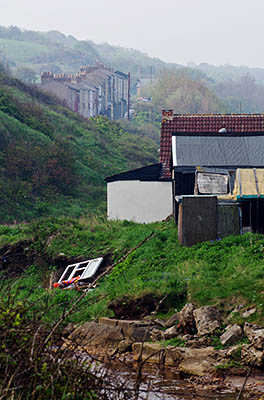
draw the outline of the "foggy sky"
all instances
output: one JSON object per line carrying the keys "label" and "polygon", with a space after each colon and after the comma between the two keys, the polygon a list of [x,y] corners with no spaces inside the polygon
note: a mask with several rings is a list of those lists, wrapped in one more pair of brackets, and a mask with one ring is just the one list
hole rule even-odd
{"label": "foggy sky", "polygon": [[190,62],[200,63],[205,62],[217,65],[223,64],[244,65],[264,67],[263,39],[264,35],[264,0],[130,0],[71,0],[0,0],[0,25],[6,26],[15,25],[28,30],[42,31],[57,30],[67,35],[74,35],[77,39],[91,40],[97,43],[106,42],[110,44],[137,49],[147,53],[153,57],[158,57],[168,62],[183,64]]}

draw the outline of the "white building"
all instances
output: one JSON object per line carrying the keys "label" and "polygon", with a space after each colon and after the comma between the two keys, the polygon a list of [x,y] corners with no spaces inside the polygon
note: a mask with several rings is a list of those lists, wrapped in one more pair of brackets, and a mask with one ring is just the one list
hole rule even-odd
{"label": "white building", "polygon": [[107,214],[109,219],[127,220],[142,223],[148,223],[162,221],[172,214],[173,209],[172,188],[172,184],[171,180],[167,180],[161,179],[162,171],[162,163],[155,164],[129,171],[106,178],[107,184]]}

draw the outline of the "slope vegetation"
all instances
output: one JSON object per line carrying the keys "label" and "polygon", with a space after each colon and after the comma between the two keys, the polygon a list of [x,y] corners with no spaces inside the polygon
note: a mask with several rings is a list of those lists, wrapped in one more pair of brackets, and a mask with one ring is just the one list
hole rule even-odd
{"label": "slope vegetation", "polygon": [[53,98],[41,92],[36,88],[27,86],[4,72],[3,67],[0,76],[0,185],[1,189],[0,208],[0,222],[28,220],[41,215],[60,215],[65,214],[78,216],[84,213],[105,212],[106,190],[104,180],[106,176],[149,163],[156,162],[158,157],[158,145],[143,135],[134,134],[128,125],[126,130],[102,117],[88,120],[83,119],[62,106]]}
{"label": "slope vegetation", "polygon": [[[50,308],[46,318],[50,320],[56,319],[64,307],[69,307],[73,300],[79,297],[81,293],[74,291],[47,291],[51,280],[59,279],[64,267],[77,261],[100,257],[104,258],[103,268],[116,264],[112,272],[99,282],[97,288],[88,293],[78,308],[70,317],[71,322],[82,322],[102,316],[113,316],[113,310],[122,310],[124,317],[136,318],[141,316],[141,312],[147,312],[147,305],[143,303],[143,309],[130,308],[137,299],[151,299],[155,307],[162,298],[164,300],[159,310],[168,315],[180,309],[187,302],[193,302],[196,306],[209,305],[216,305],[225,312],[237,306],[244,308],[255,307],[255,314],[251,316],[249,322],[263,323],[264,309],[263,278],[264,254],[264,236],[249,234],[238,236],[230,236],[220,241],[200,243],[190,248],[182,247],[177,240],[177,228],[173,221],[151,224],[138,224],[126,221],[107,221],[103,218],[50,218],[33,223],[10,226],[0,226],[0,265],[6,281],[22,278],[15,285],[14,289],[18,294],[19,300],[30,299],[38,308],[38,302],[49,302]],[[151,239],[140,246],[139,245],[152,234]]]}

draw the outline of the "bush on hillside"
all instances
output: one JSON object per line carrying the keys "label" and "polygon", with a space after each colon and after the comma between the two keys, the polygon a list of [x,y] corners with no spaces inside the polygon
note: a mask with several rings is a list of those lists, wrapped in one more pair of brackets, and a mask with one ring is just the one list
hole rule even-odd
{"label": "bush on hillside", "polygon": [[4,165],[6,170],[6,175],[10,178],[19,181],[27,182],[30,189],[27,195],[40,195],[43,191],[47,190],[47,186],[52,186],[53,190],[66,194],[71,193],[75,183],[75,176],[74,172],[75,158],[68,144],[61,139],[52,142],[45,148],[26,142],[12,143],[7,147]]}

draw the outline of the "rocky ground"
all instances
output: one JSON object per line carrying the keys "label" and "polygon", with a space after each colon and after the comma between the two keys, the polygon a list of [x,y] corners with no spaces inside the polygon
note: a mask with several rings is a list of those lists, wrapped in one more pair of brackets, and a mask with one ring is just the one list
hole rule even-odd
{"label": "rocky ground", "polygon": [[264,397],[264,328],[247,322],[240,324],[229,323],[235,313],[236,314],[246,317],[254,313],[255,309],[243,309],[243,307],[233,309],[229,315],[224,316],[217,308],[208,306],[196,308],[191,304],[187,304],[180,312],[176,313],[167,321],[156,319],[155,315],[151,314],[140,320],[125,320],[106,318],[102,318],[97,322],[88,322],[81,326],[74,329],[70,326],[65,333],[65,346],[69,346],[100,358],[118,359],[128,363],[132,360],[138,365],[158,365],[161,370],[171,369],[197,390],[205,390],[235,393],[239,393],[245,383],[243,398],[259,399]]}
{"label": "rocky ground", "polygon": [[[244,398],[264,400],[264,327],[249,322],[256,312],[255,307],[247,308],[242,305],[238,307],[224,307],[225,312],[221,311],[215,307],[207,306],[197,308],[191,303],[186,305],[180,312],[176,312],[172,317],[166,320],[156,318],[157,300],[150,294],[138,298],[127,301],[115,301],[108,306],[115,313],[115,318],[102,318],[96,322],[88,322],[79,327],[69,326],[65,331],[65,346],[101,358],[107,358],[107,361],[119,360],[128,364],[135,363],[135,372],[141,364],[146,368],[153,366],[158,366],[159,370],[183,378],[193,391],[202,391],[239,393],[245,383]],[[31,241],[24,241],[17,244],[3,247],[0,252],[0,270],[4,270],[9,277],[18,277],[31,263],[44,264],[53,264],[58,266],[57,274],[61,273],[66,265],[80,260],[74,256],[70,261],[61,253],[56,260],[43,259],[38,252],[33,250]],[[107,262],[101,267],[106,268]]]}

